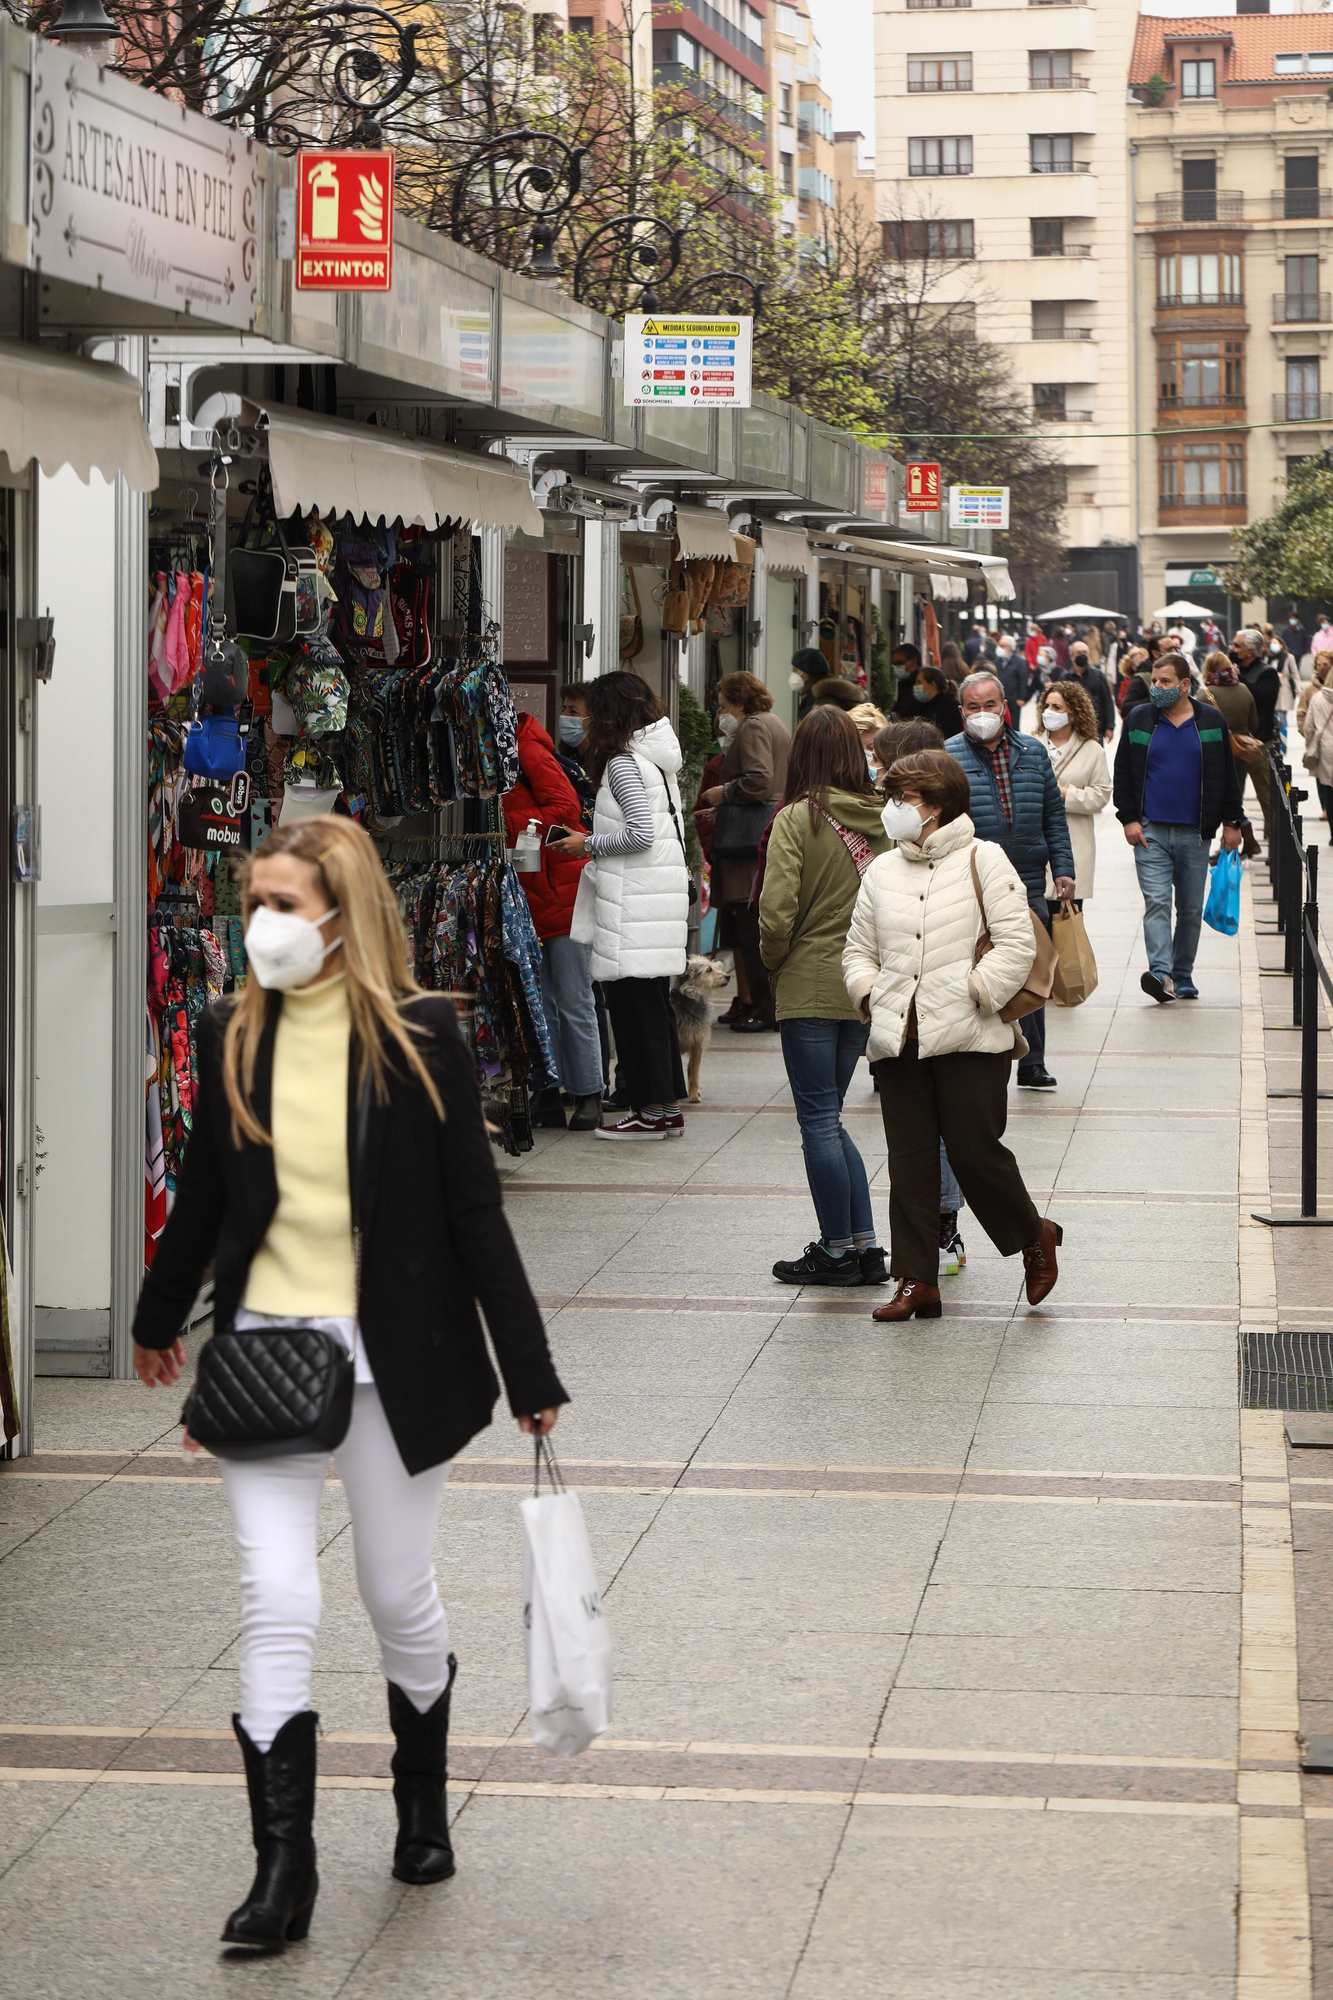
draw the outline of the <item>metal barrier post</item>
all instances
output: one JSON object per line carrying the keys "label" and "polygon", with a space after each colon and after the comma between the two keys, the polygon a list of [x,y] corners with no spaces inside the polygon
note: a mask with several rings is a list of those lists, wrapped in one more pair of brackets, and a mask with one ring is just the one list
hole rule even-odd
{"label": "metal barrier post", "polygon": [[[1286,927],[1286,914],[1282,879],[1284,859],[1283,828],[1279,820],[1279,807],[1285,799],[1280,766],[1275,756],[1267,752],[1270,777],[1270,823],[1268,845],[1268,867],[1277,931],[1282,934]],[[1285,823],[1285,809],[1280,818]]]}
{"label": "metal barrier post", "polygon": [[[1290,821],[1292,866],[1291,873],[1291,916],[1287,940],[1290,952],[1292,979],[1292,1025],[1299,1028],[1302,1024],[1306,963],[1312,958],[1305,939],[1305,920],[1314,892],[1313,882],[1305,883],[1301,868],[1302,821],[1294,809]],[[1302,801],[1305,794],[1292,793],[1293,803]]]}
{"label": "metal barrier post", "polygon": [[[1323,964],[1320,946],[1318,904],[1318,849],[1312,846],[1304,851],[1304,900],[1301,912],[1300,968],[1301,1090],[1268,1092],[1269,1097],[1301,1097],[1301,1187],[1299,1215],[1254,1212],[1252,1218],[1273,1227],[1333,1227],[1333,1215],[1318,1214],[1318,1102],[1333,1095],[1318,1089],[1319,1019],[1319,984],[1333,1003],[1333,981]],[[1300,883],[1300,850],[1296,850],[1296,871]]]}

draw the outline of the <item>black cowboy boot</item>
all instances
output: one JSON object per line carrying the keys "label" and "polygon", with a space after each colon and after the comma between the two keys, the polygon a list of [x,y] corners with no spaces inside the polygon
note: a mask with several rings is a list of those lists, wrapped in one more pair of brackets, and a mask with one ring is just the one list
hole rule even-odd
{"label": "black cowboy boot", "polygon": [[448,1655],[449,1683],[430,1709],[423,1715],[397,1684],[387,1682],[389,1714],[397,1746],[391,1764],[399,1826],[392,1873],[397,1880],[416,1885],[431,1884],[454,1876],[455,1865],[447,1817],[447,1745],[451,1692],[457,1670],[456,1657]]}
{"label": "black cowboy boot", "polygon": [[272,1954],[307,1936],[318,1888],[313,1827],[315,1796],[317,1715],[308,1709],[291,1717],[279,1731],[267,1753],[257,1749],[235,1715],[232,1723],[243,1754],[258,1866],[246,1901],[229,1916],[221,1939],[224,1944]]}

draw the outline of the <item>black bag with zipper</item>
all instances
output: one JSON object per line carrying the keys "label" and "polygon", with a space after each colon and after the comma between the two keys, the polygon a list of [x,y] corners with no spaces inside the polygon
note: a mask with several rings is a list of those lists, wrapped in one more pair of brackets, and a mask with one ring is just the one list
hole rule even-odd
{"label": "black bag with zipper", "polygon": [[713,857],[720,860],[736,860],[757,859],[760,841],[765,829],[778,808],[772,801],[757,802],[734,801],[722,803],[716,810],[712,844]]}
{"label": "black bag with zipper", "polygon": [[[296,1323],[279,1322],[260,1327],[215,1332],[200,1350],[194,1387],[182,1411],[182,1421],[193,1438],[219,1458],[250,1459],[334,1451],[346,1436],[351,1420],[355,1382],[355,1354],[332,1332]],[[362,1236],[357,1213],[359,1180],[370,1110],[370,1081],[367,1075],[358,1110],[355,1163],[351,1181],[358,1314]]]}

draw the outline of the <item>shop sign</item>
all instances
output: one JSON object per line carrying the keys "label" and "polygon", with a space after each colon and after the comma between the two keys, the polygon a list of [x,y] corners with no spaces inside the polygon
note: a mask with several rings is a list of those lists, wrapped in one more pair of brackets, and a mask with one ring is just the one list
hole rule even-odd
{"label": "shop sign", "polygon": [[389,150],[318,150],[297,153],[297,232],[294,281],[297,289],[342,292],[386,292],[392,289],[394,154]]}
{"label": "shop sign", "polygon": [[864,466],[863,495],[863,512],[880,515],[886,513],[888,502],[887,466],[883,461],[867,460]]}
{"label": "shop sign", "polygon": [[1166,571],[1164,581],[1166,589],[1215,589],[1220,587],[1220,578],[1216,569],[1209,567],[1191,569],[1171,568]]}
{"label": "shop sign", "polygon": [[628,315],[625,322],[624,365],[624,402],[627,408],[674,402],[678,407],[751,407],[752,391],[753,318]]}
{"label": "shop sign", "polygon": [[243,330],[254,325],[258,303],[258,153],[256,143],[37,37],[32,44],[32,76],[30,256],[35,269],[75,284]]}
{"label": "shop sign", "polygon": [[905,493],[904,506],[907,512],[938,512],[941,506],[942,470],[939,462],[909,462],[905,469]]}
{"label": "shop sign", "polygon": [[951,529],[980,529],[1007,530],[1009,526],[1010,489],[1006,486],[975,486],[951,485],[949,489],[949,524]]}

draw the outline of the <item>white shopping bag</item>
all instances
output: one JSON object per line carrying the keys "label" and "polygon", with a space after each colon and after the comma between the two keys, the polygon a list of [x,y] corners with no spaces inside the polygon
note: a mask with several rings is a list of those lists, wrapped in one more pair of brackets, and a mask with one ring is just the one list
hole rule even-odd
{"label": "white shopping bag", "polygon": [[[524,1531],[523,1597],[532,1732],[534,1743],[559,1755],[576,1755],[608,1728],[611,1720],[611,1669],[610,1642],[583,1516],[577,1494],[558,1491],[521,1502]],[[546,1447],[554,1484],[560,1477]]]}

